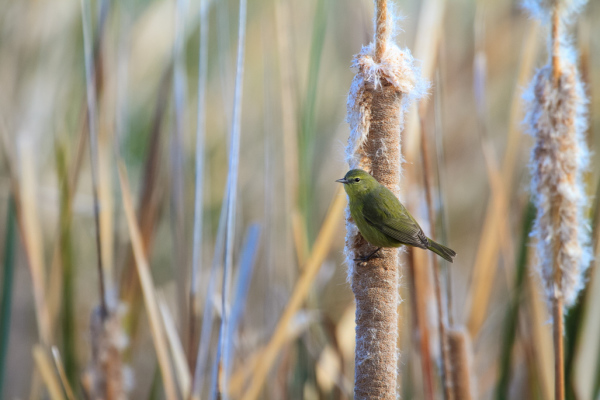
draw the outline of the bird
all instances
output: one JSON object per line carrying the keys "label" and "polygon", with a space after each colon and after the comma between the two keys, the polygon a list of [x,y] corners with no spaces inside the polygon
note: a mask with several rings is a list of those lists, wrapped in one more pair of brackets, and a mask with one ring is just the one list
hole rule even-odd
{"label": "bird", "polygon": [[365,257],[355,259],[355,261],[368,261],[383,247],[398,247],[405,245],[430,250],[451,263],[456,255],[455,251],[428,238],[413,217],[394,194],[371,175],[362,169],[350,169],[343,178],[335,181],[343,184],[349,200],[350,214],[362,236],[377,249]]}

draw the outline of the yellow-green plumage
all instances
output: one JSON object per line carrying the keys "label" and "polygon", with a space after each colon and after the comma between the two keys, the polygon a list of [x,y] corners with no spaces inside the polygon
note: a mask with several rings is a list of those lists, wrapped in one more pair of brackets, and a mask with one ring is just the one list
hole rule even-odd
{"label": "yellow-green plumage", "polygon": [[371,244],[378,247],[397,247],[405,245],[431,250],[451,263],[456,253],[452,250],[426,237],[419,225],[393,193],[365,171],[358,169],[349,170],[343,179],[337,181],[343,183],[348,196],[351,215],[362,236]]}

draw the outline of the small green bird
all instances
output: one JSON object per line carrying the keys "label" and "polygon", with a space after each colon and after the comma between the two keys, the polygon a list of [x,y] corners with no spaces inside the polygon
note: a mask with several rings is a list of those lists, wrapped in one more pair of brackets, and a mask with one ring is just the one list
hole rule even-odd
{"label": "small green bird", "polygon": [[336,181],[344,184],[344,188],[348,196],[351,215],[362,236],[370,243],[378,248],[366,257],[357,259],[354,261],[367,261],[378,251],[383,247],[398,247],[402,245],[407,245],[424,249],[429,249],[448,261],[453,263],[453,257],[457,254],[453,250],[433,241],[426,236],[419,225],[393,193],[365,171],[360,169],[352,169],[346,173],[345,177]]}

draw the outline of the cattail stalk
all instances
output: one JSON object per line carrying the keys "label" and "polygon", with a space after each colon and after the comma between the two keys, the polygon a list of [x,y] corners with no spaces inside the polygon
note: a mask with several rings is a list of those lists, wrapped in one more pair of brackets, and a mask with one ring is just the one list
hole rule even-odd
{"label": "cattail stalk", "polygon": [[589,245],[589,234],[584,215],[587,203],[582,176],[587,167],[589,156],[584,136],[586,128],[586,98],[576,65],[575,51],[565,37],[565,24],[584,2],[572,0],[538,1],[525,2],[532,14],[551,23],[549,58],[548,64],[538,71],[532,82],[528,96],[528,113],[526,119],[530,133],[535,139],[535,146],[531,153],[532,191],[537,211],[534,232],[536,238],[539,267],[548,302],[552,306],[554,346],[555,350],[555,398],[562,400],[565,394],[564,381],[563,318],[565,309],[574,304],[578,293],[585,283],[583,277],[591,256]]}
{"label": "cattail stalk", "polygon": [[[410,53],[406,50],[401,50],[390,40],[392,35],[392,17],[386,0],[376,0],[375,41],[364,48],[353,60],[353,66],[359,70],[354,78],[348,98],[348,120],[351,132],[346,153],[350,168],[361,168],[369,172],[398,197],[402,156],[400,150],[400,133],[403,127],[404,113],[410,100],[420,94],[420,81],[417,77]],[[362,257],[375,250],[359,233],[347,210],[347,224],[346,251],[349,277],[356,302],[355,398],[396,399],[398,350],[396,345],[398,336],[398,316],[399,250],[389,248],[380,250],[380,257],[364,262],[354,262],[355,258]]]}

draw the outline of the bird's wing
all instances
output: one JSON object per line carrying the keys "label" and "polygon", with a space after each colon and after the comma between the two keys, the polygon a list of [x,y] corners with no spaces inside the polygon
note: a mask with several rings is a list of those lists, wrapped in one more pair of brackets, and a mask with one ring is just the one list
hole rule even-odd
{"label": "bird's wing", "polygon": [[402,243],[418,247],[425,248],[428,246],[428,240],[421,228],[391,191],[382,186],[380,190],[374,191],[364,203],[363,214],[368,223],[375,227],[381,232]]}

